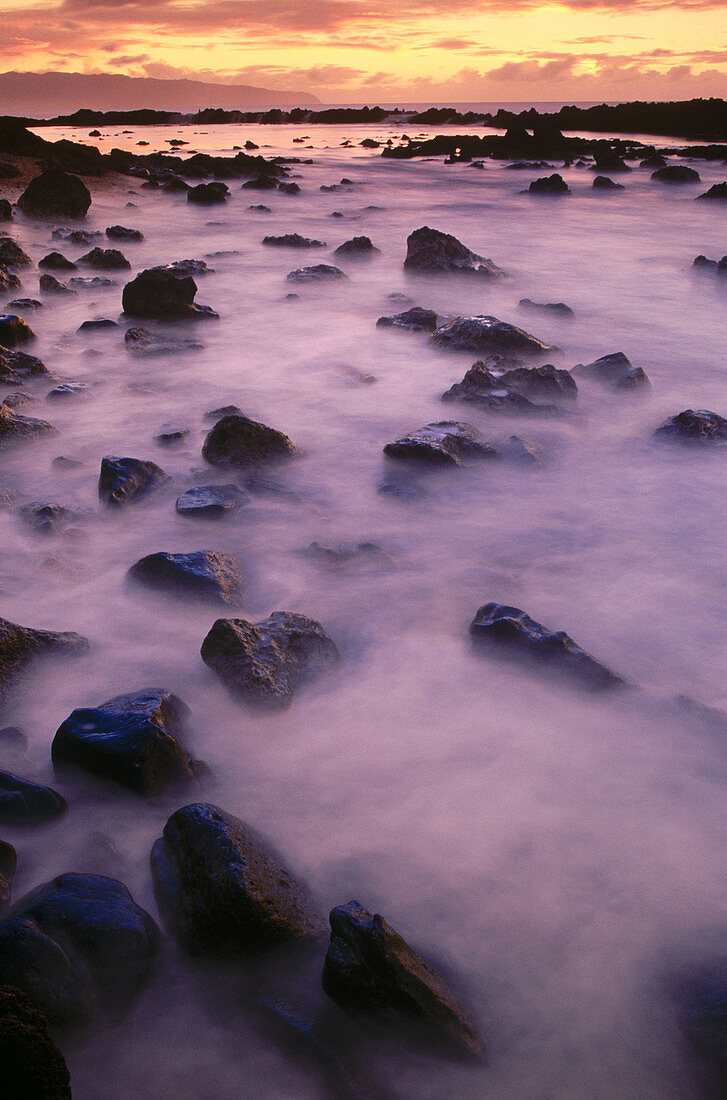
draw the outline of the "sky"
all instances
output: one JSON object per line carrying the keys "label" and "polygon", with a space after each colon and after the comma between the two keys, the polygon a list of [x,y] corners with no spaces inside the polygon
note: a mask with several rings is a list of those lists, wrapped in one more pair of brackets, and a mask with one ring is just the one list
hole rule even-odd
{"label": "sky", "polygon": [[563,0],[546,4],[533,0],[153,0],[0,0],[0,71],[50,71],[119,73],[131,76],[180,77],[312,92],[326,103],[577,101],[686,98],[711,95],[727,97],[727,0]]}

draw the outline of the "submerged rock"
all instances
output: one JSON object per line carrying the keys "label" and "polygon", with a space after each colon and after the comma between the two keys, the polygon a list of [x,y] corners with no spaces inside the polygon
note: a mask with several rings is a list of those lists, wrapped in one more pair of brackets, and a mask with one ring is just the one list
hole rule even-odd
{"label": "submerged rock", "polygon": [[261,622],[254,623],[241,619],[218,619],[202,643],[201,658],[216,674],[231,694],[240,701],[256,707],[268,709],[281,709],[291,705],[294,694],[300,685],[328,670],[340,659],[337,647],[318,622],[296,613],[277,611]]}
{"label": "submerged rock", "polygon": [[40,377],[50,378],[49,372],[41,360],[36,357],[21,351],[14,351],[0,346],[0,382],[14,384]]}
{"label": "submerged rock", "polygon": [[21,442],[26,442],[56,432],[56,428],[45,420],[28,417],[14,412],[6,405],[1,405],[0,410],[0,451]]}
{"label": "submerged rock", "polygon": [[18,244],[12,238],[8,237],[0,236],[0,264],[8,268],[31,266],[33,261],[30,258]]}
{"label": "submerged rock", "polygon": [[625,190],[624,185],[615,182],[608,177],[601,175],[595,177],[592,185],[594,190],[607,191]]}
{"label": "submerged rock", "polygon": [[347,545],[325,546],[316,541],[312,541],[305,550],[306,555],[323,566],[336,569],[353,564],[366,565],[376,567],[389,567],[395,565],[395,559],[380,546],[372,542],[361,542]]}
{"label": "submerged rock", "polygon": [[77,266],[75,263],[69,260],[58,251],[52,251],[38,262],[38,267],[48,270],[76,270]]}
{"label": "submerged rock", "polygon": [[492,261],[473,252],[461,243],[456,237],[425,226],[413,231],[407,239],[407,252],[404,264],[406,270],[423,273],[436,274],[442,273],[473,274],[488,278],[503,276],[504,272]]}
{"label": "submerged rock", "polygon": [[192,804],[178,810],[168,819],[163,836],[153,846],[151,860],[156,896],[165,923],[178,940],[190,951],[201,954],[251,953],[278,943],[317,938],[323,933],[323,923],[306,889],[285,866],[280,856],[250,827],[235,817],[210,804]]}
{"label": "submerged rock", "polygon": [[231,414],[218,421],[207,435],[202,448],[203,457],[213,466],[246,466],[256,462],[282,458],[296,453],[297,449],[290,439],[283,433],[243,415]]}
{"label": "submerged rock", "polygon": [[575,317],[574,311],[564,303],[538,303],[528,298],[524,298],[519,301],[519,307],[525,310],[535,312],[540,312],[570,319]]}
{"label": "submerged rock", "polygon": [[130,269],[131,265],[124,255],[118,249],[106,249],[99,247],[95,247],[79,258],[78,263],[87,265],[102,270]]}
{"label": "submerged rock", "polygon": [[467,459],[498,458],[498,453],[494,447],[484,439],[479,431],[470,425],[452,421],[443,421],[429,424],[398,439],[385,445],[384,452],[389,457],[433,464],[461,466]]}
{"label": "submerged rock", "polygon": [[163,355],[202,350],[204,345],[198,341],[192,339],[172,337],[164,334],[154,333],[145,327],[135,326],[128,329],[124,335],[125,345],[130,352],[139,357],[153,357]]}
{"label": "submerged rock", "polygon": [[81,513],[75,512],[60,505],[47,502],[31,502],[22,506],[19,513],[24,522],[35,531],[40,534],[51,534],[58,533],[74,520],[80,518]]}
{"label": "submerged rock", "polygon": [[429,339],[436,346],[448,349],[491,353],[514,353],[534,357],[540,357],[560,350],[545,343],[522,329],[487,314],[470,317],[459,317],[440,326]]}
{"label": "submerged rock", "polygon": [[365,236],[357,236],[343,243],[334,250],[334,255],[339,256],[352,258],[369,257],[380,253],[380,249],[374,246],[369,237]]}
{"label": "submerged rock", "polygon": [[63,217],[78,218],[84,217],[91,203],[91,195],[82,180],[59,169],[51,168],[32,180],[17,201],[17,205],[27,216],[49,218]]}
{"label": "submerged rock", "polygon": [[287,275],[287,280],[297,282],[308,282],[331,281],[345,279],[348,277],[341,270],[334,266],[326,264],[319,264],[294,270]]}
{"label": "submerged rock", "polygon": [[182,319],[196,317],[218,317],[209,307],[198,305],[193,301],[198,288],[193,278],[182,269],[167,265],[144,270],[125,286],[122,295],[122,307],[127,314],[146,318],[171,319]]}
{"label": "submerged rock", "polygon": [[176,510],[181,515],[210,519],[216,519],[236,511],[247,495],[235,484],[196,486],[188,490],[176,500]]}
{"label": "submerged rock", "polygon": [[229,187],[220,180],[205,183],[201,183],[190,188],[187,193],[187,198],[188,202],[204,205],[216,204],[225,202],[229,193]]}
{"label": "submerged rock", "polygon": [[236,559],[224,554],[207,551],[198,551],[189,553],[176,554],[161,552],[148,555],[136,562],[129,570],[129,576],[135,581],[182,595],[235,605],[241,602],[244,585],[242,573]]}
{"label": "submerged rock", "polygon": [[263,245],[300,248],[326,247],[326,242],[315,239],[306,238],[297,233],[287,234],[278,236],[270,235],[264,237],[262,241]]}
{"label": "submerged rock", "polygon": [[421,331],[434,332],[437,326],[437,314],[433,311],[418,307],[413,307],[397,315],[379,317],[376,323],[378,327],[396,327],[411,331]]}
{"label": "submerged rock", "polygon": [[630,361],[622,351],[606,355],[589,364],[577,364],[573,369],[573,374],[593,379],[604,384],[610,385],[617,389],[633,389],[650,385],[648,377],[641,367],[633,367]]}
{"label": "submerged rock", "polygon": [[652,174],[650,179],[660,182],[675,184],[679,184],[695,182],[700,182],[700,177],[699,172],[685,165],[668,165],[657,169]]}
{"label": "submerged rock", "polygon": [[0,1062],[3,1068],[3,1093],[5,1100],[71,1100],[70,1076],[63,1056],[50,1035],[47,1019],[19,989],[6,985],[0,988]]}
{"label": "submerged rock", "polygon": [[5,771],[0,771],[0,824],[19,825],[35,825],[55,819],[66,811],[67,805],[64,799],[52,789],[21,778]]}
{"label": "submerged rock", "polygon": [[144,240],[144,234],[139,230],[119,225],[114,225],[106,228],[105,232],[107,237],[113,240],[134,241],[136,242]]}
{"label": "submerged rock", "polygon": [[5,349],[11,349],[35,339],[35,334],[23,318],[14,314],[2,314],[0,318],[0,344]]}
{"label": "submerged rock", "polygon": [[[492,356],[486,362],[478,361],[469,368],[461,382],[453,384],[442,396],[442,400],[448,401],[459,400],[475,404],[492,412],[510,415],[557,415],[560,407],[552,401],[574,400],[577,395],[577,386],[569,372],[560,370],[549,364],[536,368],[528,368],[517,365],[517,360],[511,360],[506,357]],[[550,402],[535,401],[530,398],[550,397]]]}
{"label": "submerged rock", "polygon": [[656,437],[690,443],[722,443],[727,442],[727,419],[709,410],[695,410],[687,409],[663,422],[653,433]]}
{"label": "submerged rock", "polygon": [[119,695],[96,707],[75,709],[55,733],[51,751],[54,765],[71,764],[95,775],[112,780],[139,793],[147,794],[186,782],[198,776],[205,766],[190,757],[177,739],[184,734],[184,721],[190,710],[181,699],[167,690],[155,688]]}
{"label": "submerged rock", "polygon": [[543,664],[577,680],[587,687],[593,689],[610,688],[624,683],[623,679],[582,649],[564,631],[552,632],[520,609],[495,603],[489,603],[479,608],[469,629],[476,649],[489,649],[504,654],[513,654]]}
{"label": "submerged rock", "polygon": [[58,654],[76,655],[88,651],[88,640],[80,635],[72,632],[56,632],[23,627],[0,618],[0,700],[4,699],[7,692],[13,681],[24,672],[27,666],[37,657]]}
{"label": "submerged rock", "polygon": [[53,293],[61,295],[72,295],[76,293],[70,286],[62,282],[52,275],[46,274],[42,274],[39,280],[39,291],[47,293]]}
{"label": "submerged rock", "polygon": [[443,977],[436,971],[378,914],[372,914],[355,900],[335,908],[330,913],[331,936],[322,974],[322,985],[326,994],[348,1013],[366,1015],[386,1024],[407,1024],[430,1042],[438,1042],[467,1056],[486,1060],[485,1042],[470,1014],[461,1004]]}
{"label": "submerged rock", "polygon": [[98,490],[100,500],[106,504],[116,506],[128,504],[170,480],[165,471],[152,461],[106,455],[102,460]]}
{"label": "submerged rock", "polygon": [[0,292],[4,293],[19,290],[22,286],[20,278],[12,272],[5,266],[0,263]]}
{"label": "submerged rock", "polygon": [[531,182],[529,186],[529,193],[534,194],[560,195],[570,193],[570,189],[560,174],[554,173],[547,177],[541,177]]}

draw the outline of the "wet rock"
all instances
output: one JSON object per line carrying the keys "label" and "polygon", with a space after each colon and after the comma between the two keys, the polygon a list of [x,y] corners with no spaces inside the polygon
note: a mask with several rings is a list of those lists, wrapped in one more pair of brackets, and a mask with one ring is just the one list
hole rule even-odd
{"label": "wet rock", "polygon": [[100,500],[106,504],[116,506],[129,504],[170,480],[165,471],[155,463],[151,461],[125,457],[105,456],[102,460],[98,491]]}
{"label": "wet rock", "polygon": [[241,189],[252,190],[250,189],[263,190],[271,190],[277,188],[277,181],[271,176],[264,175],[259,177],[248,180],[241,185]]}
{"label": "wet rock", "polygon": [[519,308],[529,311],[550,314],[564,318],[571,319],[575,317],[574,311],[564,303],[541,303],[535,302],[528,298],[524,298],[519,301]]}
{"label": "wet rock", "polygon": [[380,253],[381,250],[374,246],[370,239],[366,236],[357,236],[343,243],[334,250],[334,255],[342,257],[356,258],[361,257],[369,257]]}
{"label": "wet rock", "polygon": [[242,415],[228,415],[218,421],[207,435],[202,450],[203,457],[213,466],[245,466],[256,462],[282,458],[296,453],[297,448],[284,433]]}
{"label": "wet rock", "polygon": [[[72,295],[76,293],[70,286],[60,281],[54,276],[47,274],[42,274],[39,280],[39,288],[41,292],[62,295]],[[78,282],[74,279],[73,282]]]}
{"label": "wet rock", "polygon": [[126,348],[138,357],[149,357],[193,351],[202,350],[204,345],[198,341],[191,339],[172,337],[152,332],[142,326],[135,326],[126,330],[124,337]]}
{"label": "wet rock", "polygon": [[128,571],[129,577],[138,582],[186,597],[195,597],[209,601],[237,605],[241,602],[244,586],[242,572],[236,560],[228,555],[206,550],[179,554],[160,552],[148,555],[136,562]]}
{"label": "wet rock", "polygon": [[66,471],[79,468],[84,464],[80,461],[68,456],[61,455],[54,458],[51,464],[53,468]]}
{"label": "wet rock", "polygon": [[94,332],[118,328],[118,323],[111,319],[107,318],[102,318],[98,319],[89,319],[82,322],[77,331],[82,332]]}
{"label": "wet rock", "polygon": [[186,949],[199,954],[250,954],[280,943],[314,939],[322,935],[324,924],[305,888],[288,869],[277,852],[247,824],[213,805],[192,804],[179,809],[168,819],[163,836],[153,846],[151,860],[156,896],[165,924]]}
{"label": "wet rock", "polygon": [[51,1038],[46,1017],[34,1007],[30,999],[17,988],[6,985],[0,988],[0,1062],[3,1067],[3,1093],[6,1100],[71,1100],[70,1076],[63,1055]]}
{"label": "wet rock", "polygon": [[158,930],[152,918],[137,905],[124,885],[112,879],[93,875],[65,874],[38,888],[17,903],[0,927],[0,982],[19,988],[53,1024],[69,1026],[87,1022],[101,1011],[119,1012],[125,1010],[148,973],[157,949]]}
{"label": "wet rock", "polygon": [[118,249],[105,249],[97,246],[79,258],[78,263],[87,265],[101,270],[130,269],[131,265],[124,255]]}
{"label": "wet rock", "polygon": [[94,230],[82,230],[78,229],[70,230],[63,228],[53,229],[51,236],[54,240],[69,240],[73,245],[86,246],[90,244],[101,235],[100,231]]}
{"label": "wet rock", "polygon": [[46,396],[46,400],[56,401],[79,397],[86,393],[88,388],[86,383],[71,381],[70,382],[62,383],[52,389]]}
{"label": "wet rock", "polygon": [[218,519],[237,510],[246,495],[239,487],[233,484],[220,485],[198,486],[191,488],[179,497],[176,503],[176,510],[181,515],[206,519]]}
{"label": "wet rock", "polygon": [[[501,356],[491,356],[486,362],[478,361],[469,368],[461,382],[455,384],[441,396],[443,401],[459,400],[475,404],[491,412],[512,415],[554,415],[558,413],[558,406],[551,403],[534,403],[521,389],[527,389],[527,374],[517,361]],[[575,397],[575,384],[567,371],[559,371],[549,365],[544,368],[537,368],[540,377],[533,380],[532,392],[546,393],[556,398]],[[572,384],[572,389],[562,376],[567,376]]]}
{"label": "wet rock", "polygon": [[59,169],[50,168],[32,180],[17,201],[17,205],[27,216],[47,218],[67,217],[74,218],[84,217],[91,203],[91,195],[82,180]]}
{"label": "wet rock", "polygon": [[541,177],[531,182],[529,186],[529,193],[533,194],[550,195],[558,195],[570,193],[570,189],[560,174],[554,173],[547,177]]}
{"label": "wet rock", "polygon": [[727,419],[711,411],[688,409],[668,419],[657,428],[654,435],[663,439],[672,439],[679,442],[694,443],[722,443],[727,442]]}
{"label": "wet rock", "polygon": [[201,650],[202,659],[216,674],[231,694],[240,701],[252,706],[267,709],[280,709],[290,706],[294,694],[300,685],[330,669],[339,659],[338,649],[319,623],[294,612],[279,611],[257,624],[241,619],[218,619],[203,642]]}
{"label": "wet rock", "polygon": [[6,395],[2,402],[10,408],[14,409],[26,407],[37,402],[37,398],[23,391],[18,391]]}
{"label": "wet rock", "polygon": [[657,154],[651,154],[641,160],[640,167],[650,169],[660,168],[666,166],[667,162],[663,155]]}
{"label": "wet rock", "polygon": [[493,354],[502,353],[514,353],[536,358],[560,350],[545,343],[522,329],[488,315],[480,315],[472,317],[460,317],[442,325],[434,332],[430,339],[433,344],[439,347],[456,350],[468,350]]}
{"label": "wet rock", "polygon": [[67,805],[64,799],[52,789],[18,777],[8,772],[0,771],[0,824],[20,826],[40,824],[57,818],[66,811]]}
{"label": "wet rock", "polygon": [[722,183],[715,184],[706,192],[696,197],[699,199],[716,200],[722,201],[727,200],[727,182],[720,182]]}
{"label": "wet rock", "polygon": [[117,285],[116,281],[107,277],[100,276],[86,277],[77,276],[69,278],[68,285],[71,288],[75,287],[96,289],[99,288],[112,287]]}
{"label": "wet rock", "polygon": [[185,259],[174,261],[167,265],[161,270],[167,270],[183,276],[192,276],[213,273],[214,269],[209,267],[205,260],[190,258]]}
{"label": "wet rock", "polygon": [[28,417],[15,413],[5,405],[1,405],[0,410],[0,451],[21,442],[26,442],[56,432],[56,428],[45,420]]}
{"label": "wet rock", "polygon": [[412,232],[407,240],[407,252],[404,264],[406,270],[430,274],[449,273],[475,274],[484,277],[499,277],[505,273],[491,261],[474,253],[453,236],[427,227],[422,227]]}
{"label": "wet rock", "polygon": [[47,655],[78,655],[88,650],[88,640],[76,633],[68,632],[62,633],[19,626],[4,619],[0,619],[0,699],[4,699],[13,681],[23,673],[34,659]]}
{"label": "wet rock", "polygon": [[288,194],[297,194],[301,192],[300,186],[294,182],[287,182],[281,181],[279,184],[278,189],[281,193]]}
{"label": "wet rock", "polygon": [[17,290],[22,287],[21,279],[16,275],[3,265],[0,265],[0,292],[9,292]]}
{"label": "wet rock", "polygon": [[388,457],[439,465],[451,465],[460,466],[469,459],[494,458],[498,457],[498,452],[491,444],[487,442],[478,430],[470,425],[452,421],[443,421],[429,424],[398,439],[385,445],[384,452]]}
{"label": "wet rock", "polygon": [[[8,906],[12,885],[17,866],[17,853],[13,846],[6,842],[0,840],[0,916],[4,915]],[[0,1008],[0,1019],[3,1012]]]}
{"label": "wet rock", "polygon": [[259,212],[270,213],[271,211],[269,207],[265,205],[262,204],[252,205],[247,209]]}
{"label": "wet rock", "polygon": [[623,679],[582,649],[564,631],[552,632],[520,609],[490,602],[478,610],[469,628],[475,649],[484,651],[489,649],[505,656],[512,655],[543,664],[574,679],[591,689],[610,688],[624,683]]}
{"label": "wet rock", "polygon": [[300,248],[326,247],[326,242],[315,239],[306,238],[297,233],[287,234],[279,236],[268,235],[263,238],[262,243],[271,246],[276,246]]}
{"label": "wet rock", "polygon": [[679,1022],[694,1051],[706,1072],[698,1094],[708,1100],[719,1100],[727,1090],[727,965],[724,958],[717,958],[710,963],[694,966],[690,972],[680,975],[674,991]]}
{"label": "wet rock", "polygon": [[347,278],[344,272],[332,265],[323,264],[319,264],[294,270],[289,273],[286,278],[290,281],[299,282],[314,282],[339,280]]}
{"label": "wet rock", "polygon": [[355,900],[335,908],[330,913],[331,937],[323,968],[322,983],[325,993],[348,1013],[365,1015],[387,1024],[407,1024],[423,1033],[421,1037],[478,1060],[486,1059],[485,1044],[473,1019],[457,998],[442,975],[437,972],[378,914],[372,914]]}
{"label": "wet rock", "polygon": [[51,750],[54,766],[72,765],[97,776],[112,780],[138,793],[148,794],[187,782],[200,774],[205,766],[190,757],[180,743],[189,709],[181,699],[164,689],[150,688],[141,691],[119,695],[94,708],[75,709],[56,731]]}
{"label": "wet rock", "polygon": [[43,303],[36,299],[28,298],[18,298],[9,302],[8,306],[13,309],[21,310],[24,312],[43,308]]}
{"label": "wet rock", "polygon": [[370,138],[365,138],[358,144],[364,148],[371,148],[369,149],[379,148],[381,144],[380,142],[374,139]]}
{"label": "wet rock", "polygon": [[38,262],[38,267],[48,270],[76,270],[77,265],[68,259],[59,252],[53,250]]}
{"label": "wet rock", "polygon": [[641,367],[633,367],[630,361],[622,351],[606,355],[589,364],[577,364],[573,369],[572,373],[578,377],[585,377],[619,389],[633,389],[649,385],[649,379]]}
{"label": "wet rock", "polygon": [[169,428],[154,436],[154,440],[159,446],[172,447],[187,441],[190,436],[190,430],[186,428]]}
{"label": "wet rock", "polygon": [[[10,202],[6,199],[0,199],[0,222],[3,222],[12,220],[12,208]],[[2,178],[2,174],[0,171],[0,178]]]}
{"label": "wet rock", "polygon": [[378,327],[394,327],[401,328],[411,331],[423,331],[434,332],[437,326],[437,315],[434,311],[416,307],[412,308],[396,315],[380,317],[376,323]]}
{"label": "wet rock", "polygon": [[221,181],[215,181],[207,183],[201,183],[191,188],[187,193],[187,201],[202,205],[211,205],[225,202],[229,193],[229,188]]}
{"label": "wet rock", "polygon": [[654,171],[651,176],[651,180],[672,184],[679,184],[695,182],[700,182],[700,177],[699,172],[685,165],[668,165]]}
{"label": "wet rock", "polygon": [[19,513],[23,521],[34,531],[39,534],[48,535],[59,533],[75,520],[80,519],[80,514],[57,504],[45,502],[31,502],[22,506]]}
{"label": "wet rock", "polygon": [[29,266],[32,265],[32,260],[16,242],[12,238],[0,236],[0,264],[9,268]]}
{"label": "wet rock", "polygon": [[148,269],[143,271],[124,287],[122,298],[123,310],[130,315],[148,318],[171,319],[181,319],[194,317],[217,316],[209,307],[195,304],[194,299],[197,289],[194,279],[180,270],[168,266]]}
{"label": "wet rock", "polygon": [[234,415],[244,415],[239,407],[235,405],[226,405],[212,410],[208,410],[204,415],[205,419],[217,421],[218,420],[225,416]]}
{"label": "wet rock", "polygon": [[144,240],[144,234],[139,230],[119,225],[114,225],[106,228],[105,233],[107,237],[113,240],[128,241],[134,241],[136,242]]}
{"label": "wet rock", "polygon": [[595,177],[592,185],[595,190],[608,191],[625,190],[624,185],[615,182],[608,177],[601,175]]}
{"label": "wet rock", "polygon": [[372,542],[361,542],[347,545],[325,546],[314,540],[305,550],[306,555],[324,567],[336,569],[353,564],[377,567],[389,567],[395,564],[395,559],[380,546]]}
{"label": "wet rock", "polygon": [[0,344],[5,349],[11,349],[35,339],[35,334],[22,317],[12,314],[0,315]]}

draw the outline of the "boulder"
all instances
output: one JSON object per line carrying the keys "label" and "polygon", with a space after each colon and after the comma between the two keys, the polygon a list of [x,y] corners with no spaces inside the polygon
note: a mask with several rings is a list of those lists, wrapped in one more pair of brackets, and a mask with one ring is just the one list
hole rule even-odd
{"label": "boulder", "polygon": [[727,419],[711,411],[687,409],[663,422],[655,431],[654,435],[659,438],[688,443],[716,443],[721,444],[727,441]]}
{"label": "boulder", "polygon": [[27,392],[21,391],[17,391],[7,394],[4,398],[2,403],[13,409],[26,407],[37,402],[37,399]]}
{"label": "boulder", "polygon": [[109,318],[99,318],[97,319],[88,319],[82,322],[78,327],[77,331],[82,332],[95,332],[118,328],[119,326],[117,322]]}
{"label": "boulder", "polygon": [[22,286],[20,278],[12,272],[5,266],[0,263],[0,292],[4,293],[19,290]]}
{"label": "boulder", "polygon": [[64,874],[35,890],[17,903],[0,926],[0,982],[19,988],[53,1025],[69,1026],[86,1023],[100,1012],[118,1013],[126,1009],[148,972],[157,950],[158,929],[151,917],[135,903],[127,888],[120,882],[97,875]]}
{"label": "boulder", "polygon": [[14,412],[7,405],[1,405],[0,410],[0,451],[21,442],[26,442],[56,432],[56,428],[45,420],[28,417]]}
{"label": "boulder", "polygon": [[154,440],[158,445],[166,447],[172,447],[182,443],[188,441],[190,436],[190,429],[182,427],[175,428],[169,427],[154,436]]}
{"label": "boulder", "polygon": [[624,185],[615,182],[608,177],[601,175],[595,177],[592,185],[594,190],[606,191],[625,190]]}
{"label": "boulder", "polygon": [[[3,222],[12,220],[12,208],[8,199],[0,199],[0,221]],[[2,172],[0,172],[0,178],[2,178]]]}
{"label": "boulder", "polygon": [[700,177],[699,172],[685,165],[668,165],[657,169],[652,174],[650,179],[660,182],[672,184],[682,184],[696,182],[700,182]]}
{"label": "boulder", "polygon": [[12,238],[8,237],[0,236],[0,264],[8,268],[31,266],[33,261],[30,258],[18,244]]}
{"label": "boulder", "polygon": [[297,613],[278,611],[265,620],[255,623],[240,619],[218,619],[206,637],[201,648],[202,659],[216,674],[231,694],[238,700],[251,706],[267,709],[281,709],[291,705],[294,694],[299,686],[331,668],[340,659],[337,647],[318,622]]}
{"label": "boulder", "polygon": [[98,490],[100,500],[107,505],[119,506],[128,504],[146,495],[154,489],[170,480],[165,471],[153,461],[111,456],[105,456],[102,460]]}
{"label": "boulder", "polygon": [[190,202],[203,205],[208,205],[220,203],[224,203],[228,197],[229,191],[228,186],[221,181],[215,181],[207,183],[201,183],[189,189],[187,193],[187,200]]}
{"label": "boulder", "polygon": [[433,311],[418,307],[413,307],[403,312],[390,316],[382,316],[376,321],[377,327],[396,327],[411,331],[421,331],[434,332],[437,326],[437,314]]}
{"label": "boulder", "polygon": [[56,401],[63,400],[80,396],[87,392],[88,388],[87,383],[72,381],[60,383],[46,394],[46,400]]}
{"label": "boulder", "polygon": [[519,301],[519,308],[527,311],[544,313],[553,315],[567,319],[573,319],[575,315],[574,311],[564,303],[538,303],[528,298],[524,298]]}
{"label": "boulder", "polygon": [[106,249],[96,246],[79,258],[78,263],[87,265],[102,270],[129,269],[131,265],[124,255],[118,249]]}
{"label": "boulder", "polygon": [[487,442],[478,430],[470,425],[452,421],[443,421],[429,424],[398,439],[385,445],[384,452],[389,457],[431,464],[460,466],[469,459],[497,458],[498,454],[497,450]]}
{"label": "boulder", "polygon": [[71,1100],[70,1076],[63,1055],[51,1038],[46,1017],[34,1007],[30,999],[17,988],[5,985],[0,988],[0,1062],[3,1068],[3,1095],[6,1100]]}
{"label": "boulder", "polygon": [[44,257],[38,263],[38,267],[47,270],[76,270],[77,265],[73,262],[69,260],[58,251],[52,251]]}
{"label": "boulder", "polygon": [[520,354],[530,357],[541,357],[560,350],[545,343],[522,329],[487,315],[479,315],[471,317],[460,317],[442,325],[434,332],[430,339],[435,346],[455,350],[465,350],[488,353]]}
{"label": "boulder", "polygon": [[70,510],[61,505],[45,502],[31,502],[21,507],[19,513],[24,522],[36,532],[40,534],[54,534],[60,532],[72,522],[81,517],[82,513]]}
{"label": "boulder", "polygon": [[[77,292],[71,288],[71,286],[60,281],[55,277],[47,273],[40,276],[39,281],[39,291],[46,293],[51,293],[61,295],[73,295]],[[72,282],[77,283],[75,279]]]}
{"label": "boulder", "polygon": [[[116,281],[104,276],[95,276],[91,277],[73,276],[68,281],[68,287],[71,288],[75,287],[95,289],[100,288],[112,287],[117,285]],[[48,278],[46,275],[41,280],[41,290],[43,279]]]}
{"label": "boulder", "polygon": [[43,303],[37,299],[27,298],[18,298],[9,302],[8,305],[10,308],[22,310],[24,312],[43,308]]}
{"label": "boulder", "polygon": [[489,278],[503,276],[504,272],[492,261],[474,253],[453,236],[425,226],[412,232],[407,239],[407,252],[404,264],[406,270],[420,273],[437,274],[443,273],[472,274]]}
{"label": "boulder", "polygon": [[564,631],[552,632],[518,608],[493,603],[489,603],[479,608],[469,628],[475,650],[495,652],[504,656],[515,656],[544,665],[559,672],[591,689],[602,689],[622,685],[623,679],[582,649]]}
{"label": "boulder", "polygon": [[246,823],[210,804],[191,804],[178,810],[168,819],[163,835],[153,846],[151,858],[155,892],[165,924],[185,948],[199,954],[250,954],[280,943],[320,938],[324,925],[305,887],[292,875],[276,851]]}
{"label": "boulder", "polygon": [[289,182],[281,181],[278,186],[278,190],[282,193],[287,194],[297,194],[301,192],[300,186],[295,182]]}
{"label": "boulder", "polygon": [[145,269],[124,287],[122,298],[123,310],[130,315],[148,318],[169,319],[181,319],[195,317],[217,317],[209,307],[195,304],[194,299],[197,289],[194,279],[190,275],[169,266]]}
{"label": "boulder", "polygon": [[187,782],[202,773],[204,765],[192,759],[177,739],[184,734],[184,720],[190,711],[181,699],[164,689],[151,688],[114,697],[97,707],[75,709],[55,733],[51,751],[54,766],[72,765],[90,773],[111,780],[141,794],[149,794]]}
{"label": "boulder", "polygon": [[277,188],[277,182],[272,176],[264,175],[256,178],[250,179],[245,182],[241,185],[241,189],[271,190]]}
{"label": "boulder", "polygon": [[666,166],[667,162],[663,155],[654,153],[649,155],[640,161],[640,167],[650,169],[660,168]]}
{"label": "boulder", "polygon": [[0,344],[5,349],[11,349],[35,339],[35,334],[23,318],[14,314],[2,314],[0,318]]}
{"label": "boulder", "polygon": [[262,241],[263,245],[284,247],[303,248],[326,247],[326,242],[305,237],[297,233],[287,234],[278,236],[270,235],[265,236]]}
{"label": "boulder", "polygon": [[650,385],[648,377],[641,367],[633,367],[630,361],[622,351],[606,355],[589,364],[577,364],[573,369],[573,375],[589,378],[617,389],[634,389]]}
{"label": "boulder", "polygon": [[106,228],[105,233],[107,237],[113,240],[128,241],[134,241],[136,242],[144,240],[144,234],[139,230],[119,225],[114,225]]}
{"label": "boulder", "polygon": [[243,576],[237,561],[228,555],[207,551],[176,554],[161,552],[148,555],[136,562],[128,571],[129,578],[146,585],[175,593],[186,598],[195,597],[205,600],[237,605],[241,602],[244,586]]}
{"label": "boulder", "polygon": [[727,200],[727,181],[712,185],[713,186],[706,192],[696,197],[699,199],[714,200],[722,201]]}
{"label": "boulder", "polygon": [[17,201],[17,205],[27,216],[47,218],[69,217],[74,218],[84,218],[91,203],[91,195],[82,180],[59,169],[51,168],[32,180]]}
{"label": "boulder", "polygon": [[0,916],[4,915],[8,907],[13,881],[17,867],[17,854],[15,848],[10,844],[4,841],[0,841]]}
{"label": "boulder", "polygon": [[23,673],[28,665],[37,657],[56,654],[75,655],[86,652],[88,648],[88,640],[73,632],[60,633],[19,626],[4,619],[0,619],[0,701],[4,699],[13,681]]}
{"label": "boulder", "polygon": [[152,332],[144,327],[135,326],[125,330],[124,341],[127,349],[135,355],[141,357],[153,357],[184,352],[202,350],[204,345],[198,341],[192,339],[174,337]]}
{"label": "boulder", "polygon": [[67,805],[64,799],[53,790],[16,776],[8,772],[0,771],[0,825],[35,825],[55,819],[66,811]]}
{"label": "boulder", "polygon": [[334,250],[334,255],[342,257],[356,258],[363,257],[369,257],[380,253],[381,250],[374,246],[369,237],[365,236],[357,236],[343,243]]}
{"label": "boulder", "polygon": [[196,486],[188,490],[176,500],[176,510],[181,515],[205,519],[216,519],[236,511],[247,494],[235,484]]}
{"label": "boulder", "polygon": [[75,245],[80,246],[86,246],[92,244],[94,240],[101,236],[100,231],[94,230],[83,230],[79,229],[69,230],[65,228],[59,228],[53,230],[51,235],[54,240],[66,240]]}
{"label": "boulder", "polygon": [[570,193],[570,189],[560,174],[554,173],[547,177],[541,177],[531,182],[529,186],[529,193],[543,195],[560,195]]}
{"label": "boulder", "polygon": [[372,914],[356,901],[332,909],[330,915],[331,937],[322,972],[322,985],[325,993],[347,1013],[371,1017],[386,1025],[406,1025],[428,1043],[443,1044],[451,1051],[483,1061],[487,1059],[485,1043],[468,1010],[464,1008],[442,975],[435,970],[378,914]]}
{"label": "boulder", "polygon": [[202,448],[203,457],[213,466],[246,466],[256,462],[282,458],[296,453],[297,448],[285,434],[243,415],[232,414],[224,417],[217,422],[207,435]]}
{"label": "boulder", "polygon": [[310,282],[333,281],[348,278],[341,270],[334,266],[325,264],[319,264],[293,270],[286,276],[287,280],[297,282]]}

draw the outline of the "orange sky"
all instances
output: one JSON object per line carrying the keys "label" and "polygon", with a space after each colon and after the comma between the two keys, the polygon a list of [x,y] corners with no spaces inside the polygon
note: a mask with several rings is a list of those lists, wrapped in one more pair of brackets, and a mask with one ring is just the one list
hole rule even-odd
{"label": "orange sky", "polygon": [[533,0],[265,0],[61,0],[1,1],[0,70],[114,72],[135,76],[183,76],[313,92],[324,102],[583,100],[646,98],[672,99],[703,95],[727,96],[727,1],[721,0],[568,0],[546,4]]}

